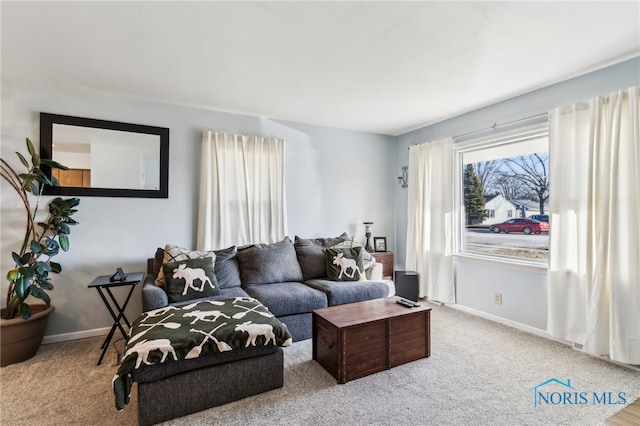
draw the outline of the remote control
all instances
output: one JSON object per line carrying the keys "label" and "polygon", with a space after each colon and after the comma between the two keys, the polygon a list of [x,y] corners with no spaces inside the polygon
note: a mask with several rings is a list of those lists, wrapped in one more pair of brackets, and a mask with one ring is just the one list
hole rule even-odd
{"label": "remote control", "polygon": [[407,307],[417,307],[421,306],[417,303],[406,299],[401,298],[397,300],[396,299],[396,303],[400,304]]}

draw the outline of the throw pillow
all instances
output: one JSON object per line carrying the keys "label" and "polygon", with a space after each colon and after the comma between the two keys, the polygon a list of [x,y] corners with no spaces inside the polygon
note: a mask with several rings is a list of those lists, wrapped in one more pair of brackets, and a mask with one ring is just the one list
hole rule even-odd
{"label": "throw pillow", "polygon": [[331,246],[331,248],[342,248],[361,247],[361,254],[363,265],[364,270],[368,269],[376,263],[376,260],[371,253],[365,250],[361,243],[352,240],[348,240]]}
{"label": "throw pillow", "polygon": [[238,248],[237,258],[243,286],[255,285],[286,282],[298,282],[303,281],[302,271],[298,262],[293,244],[289,238],[285,237],[285,240],[271,244],[255,244]]}
{"label": "throw pillow", "polygon": [[163,269],[166,282],[165,286],[169,301],[171,303],[186,301],[218,295],[220,293],[214,270],[214,263],[211,257],[195,259],[187,259],[174,262],[164,263]]}
{"label": "throw pillow", "polygon": [[[174,262],[181,260],[203,258],[210,257],[215,260],[215,251],[196,251],[183,248],[174,245],[168,244],[165,246],[163,264]],[[165,283],[164,268],[161,268],[155,281],[155,284],[164,287]]]}
{"label": "throw pillow", "polygon": [[296,236],[294,245],[297,258],[301,268],[304,281],[312,279],[323,278],[327,278],[327,273],[325,256],[323,249],[342,242],[348,239],[348,234],[344,233],[336,238],[327,238],[305,239]]}
{"label": "throw pillow", "polygon": [[361,255],[362,247],[353,247],[351,248],[328,248],[324,249],[326,259],[327,275],[329,280],[336,281],[358,281],[364,274]]}

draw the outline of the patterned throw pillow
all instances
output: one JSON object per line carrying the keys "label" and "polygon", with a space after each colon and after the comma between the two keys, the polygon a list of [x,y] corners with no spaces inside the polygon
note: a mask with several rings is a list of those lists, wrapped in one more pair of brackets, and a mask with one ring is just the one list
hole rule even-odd
{"label": "patterned throw pillow", "polygon": [[328,248],[324,249],[326,260],[328,279],[334,281],[358,281],[364,274],[361,253],[362,247],[353,247],[351,248]]}
{"label": "patterned throw pillow", "polygon": [[376,259],[372,255],[372,254],[365,250],[362,244],[351,239],[334,245],[330,248],[343,248],[360,247],[361,249],[360,254],[361,252],[362,271],[363,272],[360,277],[360,281],[366,281],[367,279],[365,272],[370,268],[376,263]]}
{"label": "patterned throw pillow", "polygon": [[[215,261],[215,251],[196,251],[183,248],[174,245],[168,244],[165,246],[163,264],[169,263],[181,260],[204,258],[211,257]],[[156,285],[163,287],[165,286],[164,268],[161,268],[155,281]]]}
{"label": "patterned throw pillow", "polygon": [[220,293],[214,270],[214,262],[212,258],[207,257],[205,258],[180,260],[180,261],[165,263],[163,269],[166,282],[165,287],[168,297],[170,303],[186,301],[218,295]]}

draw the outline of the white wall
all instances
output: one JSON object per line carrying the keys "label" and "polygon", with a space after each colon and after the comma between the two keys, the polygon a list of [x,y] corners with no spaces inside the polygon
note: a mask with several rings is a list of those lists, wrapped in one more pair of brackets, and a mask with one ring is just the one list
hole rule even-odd
{"label": "white wall", "polygon": [[[278,137],[286,140],[286,175],[289,233],[290,237],[334,236],[346,231],[364,241],[362,221],[373,220],[376,235],[388,236],[392,248],[394,225],[393,200],[395,155],[394,138],[390,137],[300,124],[279,122],[267,119],[56,88],[43,87],[2,80],[1,157],[13,161],[16,151],[25,152],[24,140],[27,136],[38,146],[40,112],[44,112],[142,124],[170,128],[169,199],[82,197],[76,218],[81,223],[72,229],[70,251],[55,258],[63,267],[63,272],[53,278],[55,289],[51,294],[56,310],[50,319],[47,335],[48,341],[92,335],[98,329],[111,326],[112,322],[96,291],[86,287],[96,275],[112,274],[118,265],[130,272],[145,270],[147,257],[152,257],[156,247],[171,243],[187,247],[195,247],[198,199],[200,143],[202,130],[227,131]],[[23,215],[16,196],[3,181],[1,187],[0,268],[3,278],[11,267],[11,251],[16,250],[22,238]],[[142,311],[138,287],[127,310],[128,317],[133,318]],[[2,285],[3,305],[6,287]]]}
{"label": "white wall", "polygon": [[[398,136],[396,172],[408,163],[408,146],[467,133],[490,127],[495,123],[506,123],[544,113],[556,107],[587,100],[596,95],[605,95],[613,91],[640,84],[640,57],[631,60],[480,109]],[[546,273],[529,269],[520,269],[498,263],[479,263],[474,260],[457,258],[455,264],[456,295],[458,304],[468,308],[540,329],[546,329],[547,301]],[[396,232],[396,268],[402,268],[405,262],[407,191],[396,187],[395,202],[397,207]],[[503,305],[495,305],[493,299],[495,292],[503,293]]]}

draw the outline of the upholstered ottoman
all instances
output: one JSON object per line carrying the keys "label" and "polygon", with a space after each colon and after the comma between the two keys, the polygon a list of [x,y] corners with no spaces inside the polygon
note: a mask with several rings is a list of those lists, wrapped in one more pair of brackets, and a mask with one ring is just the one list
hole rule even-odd
{"label": "upholstered ottoman", "polygon": [[279,347],[252,347],[211,355],[193,360],[181,360],[177,362],[150,366],[143,366],[134,372],[133,377],[138,384],[138,417],[140,425],[150,425],[186,415],[278,388],[283,387],[283,350]]}
{"label": "upholstered ottoman", "polygon": [[283,386],[283,370],[284,360],[282,346],[290,346],[292,339],[287,327],[281,322],[263,305],[255,299],[247,297],[238,297],[229,300],[201,301],[179,306],[172,306],[143,313],[132,325],[122,361],[113,380],[116,408],[122,410],[129,401],[133,382],[138,382],[138,417],[140,425],[148,425],[168,420],[234,401]]}

